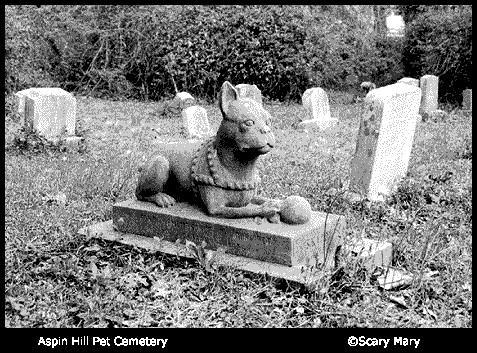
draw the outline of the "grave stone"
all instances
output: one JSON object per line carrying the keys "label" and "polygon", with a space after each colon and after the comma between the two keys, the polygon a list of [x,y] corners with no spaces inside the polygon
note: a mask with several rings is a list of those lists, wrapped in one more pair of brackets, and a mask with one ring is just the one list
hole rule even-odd
{"label": "grave stone", "polygon": [[261,92],[256,85],[246,84],[239,84],[234,87],[236,88],[238,92],[240,97],[244,97],[251,98],[262,104],[262,96]]}
{"label": "grave stone", "polygon": [[433,75],[425,75],[421,77],[420,83],[420,87],[422,91],[422,97],[420,107],[420,114],[424,116],[428,116],[437,109],[438,103],[438,77]]}
{"label": "grave stone", "polygon": [[462,107],[464,114],[468,115],[472,113],[472,89],[467,89],[463,91],[463,100]]}
{"label": "grave stone", "polygon": [[303,119],[298,125],[299,130],[317,129],[322,130],[333,127],[337,124],[338,120],[337,118],[331,118],[329,100],[325,91],[321,88],[315,87],[316,88],[307,89],[302,96],[302,103],[306,113],[306,116],[310,119]]}
{"label": "grave stone", "polygon": [[195,139],[193,138],[201,139],[206,138],[211,136],[212,134],[211,128],[207,117],[207,113],[205,109],[199,106],[191,106],[182,110],[183,123],[185,128],[188,139]]}
{"label": "grave stone", "polygon": [[418,113],[421,96],[421,89],[412,85],[398,83],[372,90],[365,99],[361,108],[361,118],[357,141],[356,150],[351,162],[350,191],[364,196],[373,201],[381,201],[386,196],[393,192],[401,178],[405,176],[407,172],[417,121],[416,117]]}
{"label": "grave stone", "polygon": [[66,129],[68,136],[74,136],[76,129],[76,99],[69,93],[60,88],[32,88],[15,93],[18,98],[18,110],[21,116],[21,125],[31,129],[36,129],[39,133],[47,138],[52,139],[60,135]]}
{"label": "grave stone", "polygon": [[402,78],[396,82],[401,83],[403,83],[411,85],[418,87],[419,87],[419,80],[414,78],[404,77],[406,78]]}
{"label": "grave stone", "polygon": [[175,101],[179,101],[179,106],[183,109],[184,109],[191,106],[195,104],[195,100],[191,94],[187,92],[180,92],[178,93],[177,93],[174,99]]}

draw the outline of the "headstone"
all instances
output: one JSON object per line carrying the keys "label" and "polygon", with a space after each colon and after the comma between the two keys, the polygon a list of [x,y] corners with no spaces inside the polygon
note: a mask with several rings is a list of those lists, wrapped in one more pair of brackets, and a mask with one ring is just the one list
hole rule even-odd
{"label": "headstone", "polygon": [[406,78],[402,78],[396,82],[399,83],[403,83],[411,85],[418,87],[419,87],[419,80],[414,78],[404,77]]}
{"label": "headstone", "polygon": [[472,111],[472,89],[465,89],[463,92],[463,99],[462,108],[464,112],[466,115],[470,113],[471,115]]}
{"label": "headstone", "polygon": [[180,92],[176,94],[175,99],[176,100],[180,102],[180,104],[179,102],[181,108],[184,109],[195,104],[195,100],[192,95],[186,92]]}
{"label": "headstone", "polygon": [[186,107],[182,112],[183,122],[187,134],[187,138],[191,139],[195,138],[200,139],[212,136],[211,128],[207,116],[207,112],[203,107],[197,106]]}
{"label": "headstone", "polygon": [[341,245],[345,222],[343,216],[312,211],[310,220],[303,224],[270,223],[266,221],[258,223],[252,218],[228,219],[217,217],[209,217],[198,206],[187,203],[178,203],[171,207],[165,208],[160,208],[151,203],[133,200],[129,200],[113,205],[113,223],[117,231],[151,237],[157,237],[173,243],[180,239],[183,243],[186,239],[200,245],[204,240],[212,250],[223,246],[229,254],[292,267],[305,264],[315,259],[322,264],[333,265],[337,247]]}
{"label": "headstone", "polygon": [[239,84],[234,87],[236,88],[238,92],[240,97],[244,97],[251,98],[262,104],[262,96],[261,92],[256,85],[246,84]]}
{"label": "headstone", "polygon": [[420,115],[429,115],[437,109],[438,103],[438,77],[433,75],[425,75],[421,77],[420,83],[420,87],[422,91],[422,96],[420,108]]}
{"label": "headstone", "polygon": [[302,121],[298,124],[298,130],[303,131],[309,132],[315,130],[322,131],[333,128],[337,125],[339,119],[335,118],[330,118],[328,119],[310,119]]}
{"label": "headstone", "polygon": [[413,142],[421,96],[421,89],[412,85],[398,83],[372,90],[365,99],[361,108],[361,118],[357,141],[356,150],[351,162],[350,191],[358,193],[373,201],[382,200],[394,191],[400,179],[406,175]]}
{"label": "headstone", "polygon": [[21,116],[21,124],[31,129],[35,129],[42,135],[50,139],[59,136],[65,129],[69,136],[75,135],[76,127],[76,100],[73,95],[60,88],[33,88],[17,92],[18,102],[18,110]]}
{"label": "headstone", "polygon": [[307,130],[316,128],[322,130],[335,126],[338,120],[337,118],[331,118],[329,101],[328,96],[322,88],[314,87],[316,88],[307,89],[302,96],[302,103],[308,119],[304,119],[298,124],[298,128],[302,130]]}

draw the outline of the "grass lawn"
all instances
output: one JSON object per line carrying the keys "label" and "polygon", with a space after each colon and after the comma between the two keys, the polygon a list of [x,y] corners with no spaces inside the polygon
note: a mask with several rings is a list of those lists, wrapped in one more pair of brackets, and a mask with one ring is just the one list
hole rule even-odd
{"label": "grass lawn", "polygon": [[[308,135],[292,128],[292,124],[304,116],[301,105],[265,104],[274,117],[273,127],[278,146],[261,160],[261,192],[268,197],[281,198],[294,194],[308,198],[314,210],[346,215],[347,221],[347,238],[364,236],[374,239],[385,239],[393,243],[393,267],[413,273],[415,279],[409,286],[387,292],[377,285],[375,274],[365,272],[353,259],[345,259],[343,265],[334,271],[325,273],[317,283],[303,285],[224,268],[206,269],[194,260],[181,259],[77,234],[80,228],[111,219],[112,204],[133,198],[138,165],[155,153],[155,139],[170,141],[183,139],[180,116],[160,119],[156,113],[159,103],[149,103],[78,98],[77,117],[82,135],[87,139],[87,150],[82,153],[63,153],[54,150],[40,151],[30,144],[28,149],[12,147],[10,138],[18,125],[18,119],[6,106],[5,193],[5,327],[472,327],[472,118],[455,111],[444,121],[428,121],[420,123],[417,128],[407,177],[402,182],[396,194],[383,204],[367,202],[352,207],[341,194],[349,181],[349,163],[355,148],[359,119],[357,105],[343,104],[331,96],[331,115],[339,118],[339,125],[330,131]],[[213,130],[218,128],[221,116],[217,105],[205,105]],[[131,126],[139,117],[142,123]],[[161,134],[151,131],[153,125]]]}

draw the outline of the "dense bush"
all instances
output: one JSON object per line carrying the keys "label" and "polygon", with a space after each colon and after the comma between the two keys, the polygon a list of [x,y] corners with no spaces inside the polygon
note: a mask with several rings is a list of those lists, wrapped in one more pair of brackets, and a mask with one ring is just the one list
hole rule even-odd
{"label": "dense bush", "polygon": [[[268,98],[279,100],[300,100],[303,91],[312,86],[320,86],[327,90],[348,90],[356,87],[357,82],[371,80],[379,85],[390,84],[403,75],[401,55],[403,43],[399,38],[381,38],[369,33],[362,22],[357,21],[354,14],[336,10],[333,6],[199,6],[192,5],[140,6],[94,5],[62,6],[6,6],[6,93],[33,86],[52,85],[59,86],[71,92],[148,100],[157,100],[174,95],[173,76],[179,90],[186,90],[198,98],[214,100],[224,80],[228,80],[235,84],[244,83],[256,84]],[[459,51],[453,51],[456,60],[462,56]]]}
{"label": "dense bush", "polygon": [[54,83],[50,74],[52,67],[52,62],[51,57],[52,53],[47,41],[42,40],[37,27],[38,23],[37,18],[32,14],[31,9],[25,6],[15,6],[7,5],[5,8],[5,93],[9,93],[30,87],[36,85],[50,85]]}
{"label": "dense bush", "polygon": [[404,54],[404,68],[407,76],[414,77],[420,77],[427,74],[439,76],[439,98],[442,102],[453,103],[460,103],[463,90],[471,87],[470,78],[472,70],[472,10],[470,5],[466,6],[458,6],[445,12],[440,8],[419,13],[408,25],[406,32],[406,40]]}

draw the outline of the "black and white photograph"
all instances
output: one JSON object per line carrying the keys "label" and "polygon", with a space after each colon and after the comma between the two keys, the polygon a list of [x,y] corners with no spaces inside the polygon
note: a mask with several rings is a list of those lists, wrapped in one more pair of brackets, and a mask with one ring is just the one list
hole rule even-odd
{"label": "black and white photograph", "polygon": [[[359,349],[412,350],[451,347],[451,336],[443,343],[436,340],[439,335],[419,328],[472,328],[472,5],[64,5],[5,5],[5,328],[52,329],[14,332],[27,351],[83,351],[161,349],[197,349],[205,344],[216,351],[214,330],[208,343],[203,331],[143,330],[147,328],[329,328],[347,329],[323,331],[295,330],[286,341],[274,332],[253,329],[248,344],[243,331],[221,331],[219,339],[256,350],[322,349],[320,341],[332,339],[336,351]],[[141,330],[107,330],[116,328],[137,328]]]}

